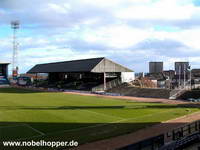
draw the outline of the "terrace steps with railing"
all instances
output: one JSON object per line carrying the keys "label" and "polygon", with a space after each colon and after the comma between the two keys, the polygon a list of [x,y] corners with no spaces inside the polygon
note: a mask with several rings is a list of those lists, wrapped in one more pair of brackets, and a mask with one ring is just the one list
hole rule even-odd
{"label": "terrace steps with railing", "polygon": [[170,96],[169,99],[175,100],[176,99],[180,97],[182,97],[180,96],[186,93],[186,92],[192,90],[193,87],[191,85],[190,80],[189,80],[185,82],[185,85],[182,85],[175,89],[170,92]]}
{"label": "terrace steps with railing", "polygon": [[135,87],[125,84],[123,84],[119,86],[111,89],[107,91],[110,93],[119,93],[120,95],[129,96],[138,97],[155,98],[163,98],[167,99],[171,96],[170,95],[171,90],[167,89],[150,88],[143,88]]}

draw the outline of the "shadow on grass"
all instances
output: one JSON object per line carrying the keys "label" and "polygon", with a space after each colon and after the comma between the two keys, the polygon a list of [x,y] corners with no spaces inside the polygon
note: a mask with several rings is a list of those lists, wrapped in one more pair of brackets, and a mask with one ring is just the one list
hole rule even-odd
{"label": "shadow on grass", "polygon": [[[139,129],[152,126],[153,125],[158,124],[161,122],[145,122],[125,123],[121,123],[116,121],[116,123],[68,123],[38,122],[0,122],[0,140],[4,140],[25,139],[30,139],[30,137],[26,137],[27,132],[22,131],[25,129],[29,129],[30,131],[43,138],[47,137],[53,139],[51,140],[55,140],[52,138],[60,139],[73,138],[81,140],[86,141],[95,140],[119,135],[124,134],[130,133]],[[184,124],[185,123],[162,123],[164,126],[173,127],[177,127]],[[45,136],[42,135],[36,131],[30,128],[33,128],[45,134]]]}
{"label": "shadow on grass", "polygon": [[[130,133],[143,128],[152,126],[152,125],[160,123],[158,122],[154,122],[122,123],[55,123],[51,122],[47,123],[39,122],[0,122],[0,141],[7,140],[18,140],[16,139],[23,140],[60,140],[58,141],[76,140],[80,142],[78,143],[83,143],[109,138],[115,136],[126,134]],[[42,135],[35,130],[37,130],[41,132],[45,134],[46,135]],[[33,130],[32,128],[37,129]]]}
{"label": "shadow on grass", "polygon": [[[124,123],[56,123],[50,122],[46,123],[40,122],[0,122],[0,141],[16,140],[23,141],[28,141],[33,140],[37,141],[41,140],[50,141],[69,141],[74,140],[79,142],[79,144],[82,144],[90,142],[109,138],[134,132],[140,129],[149,127],[156,124],[158,124],[161,122],[146,122]],[[149,135],[147,137],[143,137],[139,134],[132,137],[129,141],[137,142],[142,139],[143,139],[148,138],[152,136],[156,136],[165,132],[170,129],[176,128],[185,124],[186,123],[162,123],[162,126],[165,127],[163,131],[159,129],[158,132],[154,131],[146,134],[146,131],[143,136]],[[44,132],[44,135],[40,134]],[[141,139],[138,139],[139,136]]]}
{"label": "shadow on grass", "polygon": [[44,91],[34,90],[25,89],[15,88],[0,88],[0,93],[6,93],[13,94],[11,93],[16,94],[23,94],[36,93],[40,93]]}
{"label": "shadow on grass", "polygon": [[136,104],[132,105],[127,105],[109,106],[0,106],[0,109],[13,110],[21,109],[24,110],[71,110],[86,109],[151,109],[169,109],[186,108],[200,108],[200,104],[187,104],[169,105],[139,105]]}
{"label": "shadow on grass", "polygon": [[184,104],[170,105],[155,105],[147,106],[147,108],[165,108],[163,109],[172,108],[200,108],[200,103],[198,104],[186,103],[188,104]]}
{"label": "shadow on grass", "polygon": [[31,110],[68,110],[83,109],[121,109],[125,107],[126,106],[61,106],[57,107],[53,106],[0,106],[0,109],[14,110],[18,109]]}

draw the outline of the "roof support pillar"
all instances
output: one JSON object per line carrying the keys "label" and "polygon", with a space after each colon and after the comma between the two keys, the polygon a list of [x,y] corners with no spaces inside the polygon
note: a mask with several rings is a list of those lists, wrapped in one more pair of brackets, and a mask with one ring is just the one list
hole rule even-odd
{"label": "roof support pillar", "polygon": [[106,86],[106,73],[104,71],[104,91],[105,91],[107,87]]}
{"label": "roof support pillar", "polygon": [[38,85],[38,73],[36,73],[36,88]]}

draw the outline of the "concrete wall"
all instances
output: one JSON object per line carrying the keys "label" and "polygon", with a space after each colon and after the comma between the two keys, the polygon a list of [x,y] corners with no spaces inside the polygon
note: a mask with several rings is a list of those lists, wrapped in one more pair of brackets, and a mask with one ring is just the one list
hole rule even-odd
{"label": "concrete wall", "polygon": [[121,76],[122,83],[126,82],[130,82],[134,80],[135,80],[135,76],[134,72],[123,72],[122,71]]}
{"label": "concrete wall", "polygon": [[133,72],[133,71],[123,66],[112,61],[107,59],[104,59],[91,71],[94,72],[100,73],[105,72]]}
{"label": "concrete wall", "polygon": [[193,91],[188,91],[184,93],[184,94],[179,97],[178,98],[178,99],[182,99],[186,100],[190,98],[192,98],[199,99],[200,97],[200,90],[191,90]]}

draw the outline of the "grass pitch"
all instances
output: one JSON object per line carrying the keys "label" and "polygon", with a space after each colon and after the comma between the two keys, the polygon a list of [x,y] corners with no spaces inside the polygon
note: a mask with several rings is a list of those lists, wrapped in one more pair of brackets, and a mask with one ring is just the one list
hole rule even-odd
{"label": "grass pitch", "polygon": [[0,88],[0,140],[37,140],[41,139],[46,140],[59,140],[63,141],[72,140],[76,140],[80,143],[90,142],[93,141],[112,137],[136,131],[137,130],[167,120],[179,117],[200,110],[197,108],[190,108],[186,106],[155,103],[140,103],[127,100],[111,99],[89,96],[72,95],[61,93],[40,92],[11,88]]}

